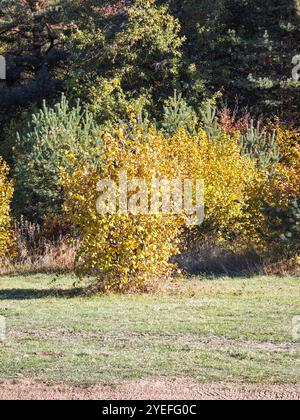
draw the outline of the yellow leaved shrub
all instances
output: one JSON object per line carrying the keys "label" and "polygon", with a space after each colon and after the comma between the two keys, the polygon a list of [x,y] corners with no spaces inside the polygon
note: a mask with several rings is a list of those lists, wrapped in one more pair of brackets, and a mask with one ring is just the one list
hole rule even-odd
{"label": "yellow leaved shrub", "polygon": [[185,214],[164,213],[158,212],[154,214],[123,214],[119,212],[108,214],[98,214],[96,205],[98,196],[97,187],[100,180],[107,179],[118,181],[121,172],[126,173],[128,179],[143,179],[150,190],[153,179],[178,179],[203,180],[205,195],[205,225],[216,232],[220,238],[227,238],[230,233],[239,231],[248,199],[247,192],[256,175],[255,166],[251,159],[241,154],[237,138],[223,133],[218,139],[210,139],[202,129],[197,135],[188,135],[182,129],[172,137],[152,129],[146,133],[137,126],[128,132],[122,128],[113,133],[102,133],[102,141],[100,150],[91,152],[100,156],[100,165],[94,165],[83,160],[78,160],[70,153],[69,158],[73,165],[74,170],[72,174],[63,171],[61,178],[65,193],[65,211],[81,238],[82,242],[77,258],[77,268],[79,275],[95,274],[100,289],[123,291],[133,286],[142,287],[164,275],[171,273],[173,267],[169,260],[177,253],[181,234],[186,226]]}
{"label": "yellow leaved shrub", "polygon": [[5,256],[7,253],[12,240],[11,225],[10,205],[13,193],[13,187],[12,183],[8,178],[9,169],[7,165],[0,156],[0,258]]}
{"label": "yellow leaved shrub", "polygon": [[300,131],[294,131],[286,130],[279,126],[278,125],[276,132],[282,158],[281,162],[278,166],[278,170],[275,188],[276,193],[280,196],[280,205],[285,205],[289,200],[300,197]]}
{"label": "yellow leaved shrub", "polygon": [[223,132],[218,139],[210,139],[204,131],[200,135],[200,145],[198,153],[199,175],[204,181],[205,185],[205,221],[211,233],[219,239],[223,241],[235,238],[241,234],[244,225],[243,221],[248,217],[247,213],[249,200],[251,196],[251,190],[257,181],[258,172],[253,161],[248,156],[242,155],[237,135],[230,135]]}
{"label": "yellow leaved shrub", "polygon": [[284,256],[288,242],[285,237],[286,233],[289,235],[290,229],[294,232],[299,224],[297,213],[291,214],[290,209],[291,204],[300,199],[300,133],[295,131],[291,131],[284,128],[278,124],[274,127],[276,136],[276,144],[279,150],[280,160],[270,168],[266,167],[262,168],[257,168],[256,175],[254,182],[250,184],[250,188],[248,192],[249,200],[242,225],[240,241],[236,243],[239,248],[243,242],[247,249],[252,248],[261,255],[276,260],[280,255]]}

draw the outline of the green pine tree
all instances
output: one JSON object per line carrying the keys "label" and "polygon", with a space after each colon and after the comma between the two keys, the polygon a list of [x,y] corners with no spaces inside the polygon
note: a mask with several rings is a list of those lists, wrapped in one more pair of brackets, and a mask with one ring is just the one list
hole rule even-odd
{"label": "green pine tree", "polygon": [[291,121],[299,114],[300,83],[291,82],[292,72],[292,59],[296,54],[300,54],[300,23],[299,18],[300,4],[299,0],[220,0],[213,2],[206,0],[192,0],[188,1],[170,0],[161,0],[161,3],[168,3],[174,15],[180,19],[183,34],[187,39],[184,45],[184,70],[187,91],[194,96],[196,103],[203,90],[203,85],[208,89],[214,92],[221,91],[229,106],[235,106],[237,102],[240,108],[247,106],[257,114],[263,113],[268,115],[277,114]]}

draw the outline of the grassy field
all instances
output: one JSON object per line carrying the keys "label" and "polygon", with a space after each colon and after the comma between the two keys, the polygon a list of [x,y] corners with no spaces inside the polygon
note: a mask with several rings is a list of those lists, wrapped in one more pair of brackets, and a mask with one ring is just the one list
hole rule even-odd
{"label": "grassy field", "polygon": [[202,382],[219,381],[266,383],[299,383],[299,345],[292,340],[292,318],[300,314],[300,287],[299,278],[270,278],[264,277],[208,280],[192,279],[181,285],[176,292],[161,295],[123,296],[63,297],[57,290],[70,288],[74,280],[73,276],[60,276],[54,284],[52,275],[33,275],[35,276],[5,277],[0,278],[0,314],[6,318],[7,328],[7,339],[0,344],[0,380],[29,378],[53,383],[66,382],[78,384],[113,383],[126,379],[155,378],[191,378]]}

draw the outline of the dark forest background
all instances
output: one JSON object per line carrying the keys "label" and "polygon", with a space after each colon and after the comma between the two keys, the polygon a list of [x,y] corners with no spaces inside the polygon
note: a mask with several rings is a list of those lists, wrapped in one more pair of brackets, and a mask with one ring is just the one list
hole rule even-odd
{"label": "dark forest background", "polygon": [[272,117],[277,114],[283,122],[298,125],[299,97],[299,83],[292,81],[292,58],[300,51],[299,0],[217,0],[213,2],[204,0],[115,0],[60,0],[1,0],[0,17],[0,53],[7,58],[7,81],[1,85],[0,118],[1,123],[0,154],[10,161],[16,131],[45,98],[49,104],[55,102],[64,91],[71,101],[79,98],[89,106],[100,123],[121,119],[129,105],[136,107],[159,120],[165,102],[173,93],[175,89],[183,95],[189,105],[197,111],[205,99],[217,97],[221,103],[241,113],[248,111],[254,116]]}

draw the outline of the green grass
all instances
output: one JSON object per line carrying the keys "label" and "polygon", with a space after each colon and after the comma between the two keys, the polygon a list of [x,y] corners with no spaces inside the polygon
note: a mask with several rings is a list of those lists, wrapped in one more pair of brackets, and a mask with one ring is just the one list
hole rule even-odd
{"label": "green grass", "polygon": [[292,338],[292,318],[300,314],[300,287],[299,278],[270,278],[265,277],[209,280],[192,279],[186,282],[187,286],[181,285],[181,293],[158,296],[103,296],[67,298],[53,295],[53,288],[70,288],[74,280],[71,276],[60,276],[56,284],[51,283],[53,275],[36,275],[0,278],[0,315],[5,316],[7,321],[7,340],[0,344],[0,380],[29,378],[54,383],[63,381],[77,384],[104,383],[114,383],[125,379],[182,377],[203,381],[223,381],[269,383],[299,383],[299,348]]}

